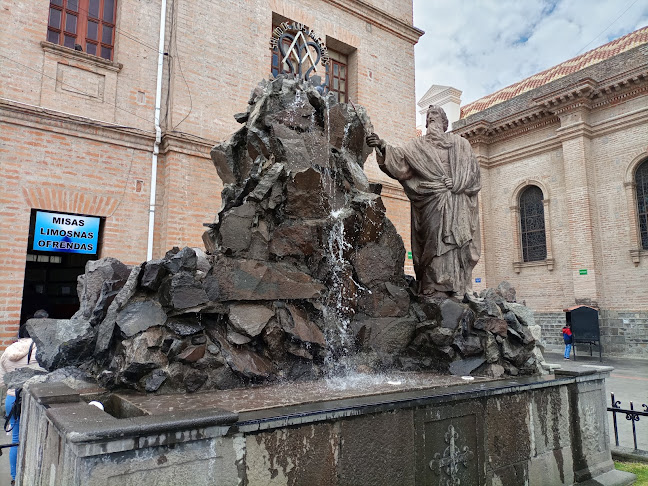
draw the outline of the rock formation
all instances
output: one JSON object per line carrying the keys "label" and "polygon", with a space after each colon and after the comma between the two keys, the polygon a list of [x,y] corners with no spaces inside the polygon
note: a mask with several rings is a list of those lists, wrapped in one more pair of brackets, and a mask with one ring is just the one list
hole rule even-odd
{"label": "rock formation", "polygon": [[541,373],[540,333],[529,310],[515,302],[515,290],[505,284],[478,297],[467,293],[464,299],[426,300],[417,296],[413,279],[404,274],[405,245],[387,217],[378,185],[369,183],[362,169],[370,150],[364,139],[372,126],[363,108],[337,103],[308,84],[287,77],[261,83],[253,92],[246,112],[235,115],[242,126],[228,141],[213,148],[212,160],[223,182],[222,209],[203,237],[207,252],[194,248],[172,249],[162,258],[129,268],[111,257],[88,263],[85,274],[79,278],[80,309],[71,320],[40,319],[28,321],[28,329],[38,345],[37,359],[48,371],[72,365],[87,372],[108,388],[128,387],[147,392],[173,392],[233,388],[255,382],[314,378],[359,367],[375,370],[436,370],[462,374],[483,374],[492,376]]}

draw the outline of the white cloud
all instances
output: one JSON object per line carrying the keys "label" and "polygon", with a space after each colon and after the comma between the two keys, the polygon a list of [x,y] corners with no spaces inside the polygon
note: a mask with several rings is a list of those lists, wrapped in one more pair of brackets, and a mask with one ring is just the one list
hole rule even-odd
{"label": "white cloud", "polygon": [[648,0],[627,0],[620,2],[602,0],[414,0],[414,25],[426,32],[416,47],[416,95],[418,101],[432,84],[450,85],[463,91],[462,104],[466,104],[642,27],[648,25]]}

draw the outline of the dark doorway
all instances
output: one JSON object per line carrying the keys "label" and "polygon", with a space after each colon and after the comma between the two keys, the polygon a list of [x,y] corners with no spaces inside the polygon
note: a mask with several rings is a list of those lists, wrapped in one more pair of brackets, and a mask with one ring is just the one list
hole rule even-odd
{"label": "dark doorway", "polygon": [[[43,232],[36,224],[36,216],[38,211],[32,209],[29,238],[27,251],[20,324],[22,324],[32,317],[37,310],[42,309],[48,312],[50,318],[63,319],[69,319],[79,308],[79,301],[77,293],[77,277],[84,273],[86,262],[97,259],[98,247],[103,221],[99,221],[97,235],[92,236],[96,241],[92,248],[93,253],[77,253],[73,250],[66,250],[43,251],[34,249],[34,239],[35,231]],[[80,215],[73,215],[56,213],[57,216],[66,217],[71,221],[78,221],[91,218]],[[58,231],[73,231],[74,226],[62,225]],[[59,240],[68,241],[72,239],[63,237]]]}

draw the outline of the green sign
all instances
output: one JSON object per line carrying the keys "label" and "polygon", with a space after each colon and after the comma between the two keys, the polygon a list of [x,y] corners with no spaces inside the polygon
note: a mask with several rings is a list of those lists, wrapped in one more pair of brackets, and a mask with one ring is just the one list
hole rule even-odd
{"label": "green sign", "polygon": [[587,269],[580,269],[579,271],[579,275],[587,275]]}
{"label": "green sign", "polygon": [[410,260],[412,260],[412,252],[410,251],[408,252],[407,253],[407,258]]}

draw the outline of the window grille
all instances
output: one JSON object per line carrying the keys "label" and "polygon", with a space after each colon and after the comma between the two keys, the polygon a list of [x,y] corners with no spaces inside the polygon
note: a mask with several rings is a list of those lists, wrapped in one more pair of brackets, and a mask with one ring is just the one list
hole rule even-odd
{"label": "window grille", "polygon": [[110,60],[113,58],[116,15],[116,0],[51,0],[49,9],[47,41]]}
{"label": "window grille", "polygon": [[529,262],[545,260],[547,255],[543,195],[542,190],[536,186],[530,186],[521,193],[519,206],[520,214],[520,226],[523,257],[523,262]]}
{"label": "window grille", "polygon": [[640,164],[635,173],[636,193],[637,205],[638,209],[639,229],[642,249],[648,249],[648,159]]}

